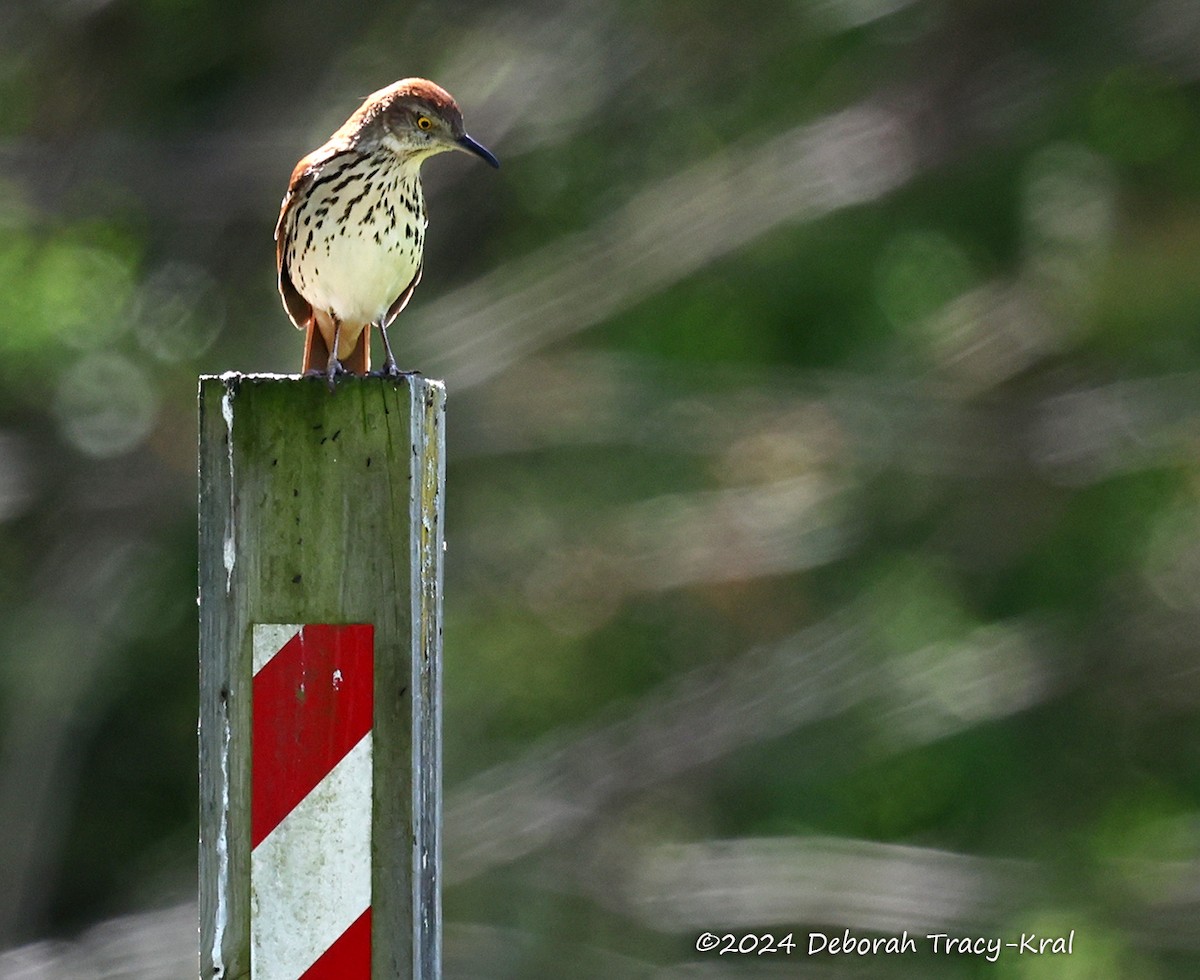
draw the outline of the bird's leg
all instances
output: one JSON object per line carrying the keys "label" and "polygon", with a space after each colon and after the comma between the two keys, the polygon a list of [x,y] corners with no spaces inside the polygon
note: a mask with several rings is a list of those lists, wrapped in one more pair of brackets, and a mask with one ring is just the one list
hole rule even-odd
{"label": "bird's leg", "polygon": [[326,368],[326,375],[327,383],[331,392],[335,391],[337,375],[346,372],[337,356],[342,324],[339,316],[332,315],[334,326],[334,333]]}
{"label": "bird's leg", "polygon": [[399,369],[391,348],[387,333],[387,329],[382,318],[376,325],[379,329],[382,336],[386,354],[384,364],[378,372],[372,372],[373,375],[392,379],[420,376],[420,371],[407,371]]}
{"label": "bird's leg", "polygon": [[379,372],[381,377],[394,378],[402,376],[405,372],[400,371],[391,348],[384,319],[381,318],[377,324],[382,337],[386,355],[384,363]]}

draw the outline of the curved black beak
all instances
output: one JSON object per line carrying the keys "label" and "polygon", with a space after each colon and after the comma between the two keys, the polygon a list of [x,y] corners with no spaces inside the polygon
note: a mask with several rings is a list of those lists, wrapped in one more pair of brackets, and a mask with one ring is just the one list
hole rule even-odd
{"label": "curved black beak", "polygon": [[500,162],[488,149],[465,133],[457,139],[458,146],[465,151],[477,155],[495,168],[500,168]]}

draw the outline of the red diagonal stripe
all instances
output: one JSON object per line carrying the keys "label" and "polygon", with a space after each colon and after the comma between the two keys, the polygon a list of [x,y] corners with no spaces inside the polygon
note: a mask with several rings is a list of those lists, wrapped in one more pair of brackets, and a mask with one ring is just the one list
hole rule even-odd
{"label": "red diagonal stripe", "polygon": [[314,964],[301,975],[300,980],[369,980],[371,973],[371,910],[369,906],[362,914]]}
{"label": "red diagonal stripe", "polygon": [[370,730],[373,716],[373,627],[369,625],[311,625],[303,627],[253,678],[252,728],[251,819],[252,848],[258,845]]}

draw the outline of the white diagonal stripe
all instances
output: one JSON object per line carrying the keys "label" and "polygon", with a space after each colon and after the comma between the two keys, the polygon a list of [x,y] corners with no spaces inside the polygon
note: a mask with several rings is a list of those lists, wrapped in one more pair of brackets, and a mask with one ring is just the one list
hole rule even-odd
{"label": "white diagonal stripe", "polygon": [[312,792],[260,843],[251,856],[251,967],[253,980],[297,980],[371,904],[372,736],[369,732]]}
{"label": "white diagonal stripe", "polygon": [[252,671],[255,676],[265,664],[277,654],[301,629],[301,625],[291,624],[255,624],[253,628]]}

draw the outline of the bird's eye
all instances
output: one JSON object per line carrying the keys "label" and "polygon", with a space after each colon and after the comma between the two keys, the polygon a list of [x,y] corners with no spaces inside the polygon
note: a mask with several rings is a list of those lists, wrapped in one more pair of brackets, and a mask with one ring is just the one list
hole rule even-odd
{"label": "bird's eye", "polygon": [[428,116],[422,115],[417,117],[416,124],[419,129],[423,131],[430,131],[433,127],[433,122]]}

